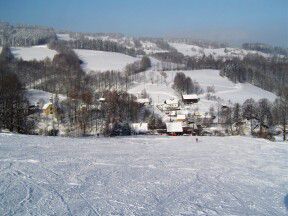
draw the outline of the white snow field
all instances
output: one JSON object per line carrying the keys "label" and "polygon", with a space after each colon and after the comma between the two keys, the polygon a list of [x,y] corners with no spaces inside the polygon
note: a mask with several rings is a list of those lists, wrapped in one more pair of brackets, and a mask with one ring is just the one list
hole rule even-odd
{"label": "white snow field", "polygon": [[236,57],[243,57],[250,53],[251,54],[258,54],[264,56],[262,57],[267,57],[270,55],[268,54],[251,50],[246,50],[239,48],[233,48],[229,47],[225,48],[205,48],[194,45],[190,45],[182,43],[170,43],[170,45],[176,49],[179,52],[185,55],[190,56],[202,56],[205,54],[206,56],[210,55],[210,54],[216,58],[221,57],[231,58]]}
{"label": "white snow field", "polygon": [[52,50],[47,47],[47,45],[41,45],[41,46],[23,47],[13,47],[12,46],[11,51],[16,58],[21,58],[26,61],[36,60],[38,61],[43,60],[46,58],[50,58],[52,61],[53,57],[58,53],[54,50]]}
{"label": "white snow field", "polygon": [[80,49],[74,49],[74,50],[81,60],[84,62],[82,66],[84,70],[88,73],[92,72],[90,71],[97,72],[101,72],[111,70],[118,71],[122,71],[125,67],[126,65],[134,62],[140,59],[133,57],[121,53],[111,52],[99,51]]}
{"label": "white snow field", "polygon": [[119,138],[66,138],[0,134],[0,215],[174,215],[287,215],[288,197],[288,148],[287,143],[273,143],[265,140],[241,137],[199,137],[199,142],[195,143],[195,137],[172,137],[150,136]]}

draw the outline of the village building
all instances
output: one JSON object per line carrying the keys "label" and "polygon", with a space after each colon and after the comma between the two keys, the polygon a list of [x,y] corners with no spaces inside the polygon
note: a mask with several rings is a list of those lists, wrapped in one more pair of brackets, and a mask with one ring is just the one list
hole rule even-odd
{"label": "village building", "polygon": [[148,127],[148,123],[132,123],[131,125],[131,129],[135,132],[133,133],[140,134],[147,134],[149,131]]}
{"label": "village building", "polygon": [[139,103],[142,105],[149,106],[147,105],[151,105],[151,100],[148,98],[138,98],[137,101]]}
{"label": "village building", "polygon": [[176,121],[181,122],[187,121],[186,120],[186,115],[182,114],[178,114],[176,117]]}
{"label": "village building", "polygon": [[179,101],[177,99],[173,98],[174,99],[168,99],[164,101],[164,108],[167,110],[178,110],[179,108]]}
{"label": "village building", "polygon": [[186,95],[182,95],[182,100],[184,104],[192,104],[197,103],[201,100],[200,99],[196,94],[188,94]]}
{"label": "village building", "polygon": [[170,135],[174,135],[174,136],[178,135],[182,135],[183,133],[183,127],[181,122],[168,122],[166,123],[167,133]]}

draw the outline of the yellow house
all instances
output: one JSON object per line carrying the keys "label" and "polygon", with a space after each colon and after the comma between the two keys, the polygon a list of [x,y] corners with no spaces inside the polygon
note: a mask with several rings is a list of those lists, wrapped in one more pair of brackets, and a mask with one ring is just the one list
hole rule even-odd
{"label": "yellow house", "polygon": [[54,115],[56,112],[56,107],[52,104],[54,103],[48,102],[50,103],[47,103],[43,106],[42,111],[43,109],[43,114],[47,115],[46,116],[50,115]]}

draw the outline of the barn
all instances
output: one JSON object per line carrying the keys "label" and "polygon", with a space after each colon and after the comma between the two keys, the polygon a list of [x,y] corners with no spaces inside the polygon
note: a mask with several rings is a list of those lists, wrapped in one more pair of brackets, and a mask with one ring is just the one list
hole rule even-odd
{"label": "barn", "polygon": [[186,95],[182,95],[182,100],[184,104],[189,104],[198,103],[200,101],[200,97],[199,99],[198,95],[194,94],[188,94]]}

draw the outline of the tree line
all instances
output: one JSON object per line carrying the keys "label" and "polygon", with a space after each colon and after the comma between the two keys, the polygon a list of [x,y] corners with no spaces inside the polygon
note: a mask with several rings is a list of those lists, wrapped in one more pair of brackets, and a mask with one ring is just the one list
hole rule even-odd
{"label": "tree line", "polygon": [[[280,129],[282,133],[283,139],[285,142],[287,134],[288,114],[288,88],[283,88],[280,96],[272,103],[266,99],[260,99],[258,102],[253,99],[247,99],[243,104],[235,103],[234,106],[229,106],[221,107],[218,114],[218,122],[222,124],[226,127],[227,132],[231,134],[243,134],[245,129],[241,126],[245,126],[244,120],[248,120],[250,123],[251,129],[251,134],[258,137],[268,138],[272,139],[273,135],[278,135]],[[233,125],[236,129],[233,133]],[[280,126],[278,132],[276,126]]]}
{"label": "tree line", "polygon": [[113,41],[98,39],[89,39],[84,37],[80,39],[71,40],[67,41],[61,40],[55,40],[49,43],[49,47],[52,49],[58,49],[58,47],[64,46],[69,48],[72,49],[85,49],[101,51],[117,52],[132,56],[134,57],[141,54],[141,55],[145,54],[144,52],[140,50],[136,50],[132,48],[128,48],[119,44],[119,43]]}
{"label": "tree line", "polygon": [[287,73],[288,69],[288,59],[276,57],[268,58],[258,55],[249,54],[242,59],[238,58],[234,58],[226,61],[221,70],[220,74],[227,77],[234,82],[238,82],[242,83],[247,82],[259,87],[268,91],[273,92],[279,95],[281,92],[281,88],[287,87],[288,75]]}

